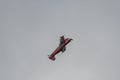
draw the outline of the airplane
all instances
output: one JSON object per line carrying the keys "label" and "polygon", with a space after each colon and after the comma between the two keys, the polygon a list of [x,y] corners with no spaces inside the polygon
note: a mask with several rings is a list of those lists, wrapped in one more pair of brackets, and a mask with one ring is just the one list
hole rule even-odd
{"label": "airplane", "polygon": [[66,49],[66,45],[70,42],[72,42],[70,41],[74,39],[68,38],[65,39],[64,36],[61,36],[60,39],[60,44],[59,45],[54,51],[51,55],[47,55],[49,56],[47,57],[53,61],[55,60],[55,55],[59,53],[60,52],[64,52]]}

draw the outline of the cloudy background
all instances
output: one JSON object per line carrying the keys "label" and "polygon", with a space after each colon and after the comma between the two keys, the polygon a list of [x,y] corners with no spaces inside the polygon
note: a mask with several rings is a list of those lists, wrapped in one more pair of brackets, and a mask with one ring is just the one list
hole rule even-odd
{"label": "cloudy background", "polygon": [[[0,0],[0,80],[120,80],[120,0]],[[75,39],[71,43],[67,45],[67,49],[65,53],[58,54],[56,57],[56,61],[52,61],[48,59],[47,55],[51,54],[58,45],[59,43],[59,38],[61,35],[65,35],[65,37],[69,37]]]}

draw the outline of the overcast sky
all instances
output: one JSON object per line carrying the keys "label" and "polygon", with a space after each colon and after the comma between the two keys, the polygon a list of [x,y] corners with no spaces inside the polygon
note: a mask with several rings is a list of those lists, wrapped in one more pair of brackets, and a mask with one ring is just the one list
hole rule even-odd
{"label": "overcast sky", "polygon": [[[120,80],[120,0],[1,0],[0,3],[0,80]],[[66,38],[67,37],[74,39],[71,43],[68,44],[65,52],[57,55],[55,61],[49,60],[47,55],[51,54],[59,44],[59,37],[64,34]]]}

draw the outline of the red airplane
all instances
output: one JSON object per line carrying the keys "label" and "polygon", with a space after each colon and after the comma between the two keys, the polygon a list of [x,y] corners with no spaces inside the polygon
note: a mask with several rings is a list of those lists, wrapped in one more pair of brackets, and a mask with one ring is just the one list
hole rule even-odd
{"label": "red airplane", "polygon": [[49,58],[50,59],[54,61],[55,59],[55,55],[59,53],[59,52],[63,52],[67,49],[66,48],[65,46],[70,42],[72,42],[70,41],[74,39],[68,38],[64,39],[64,36],[61,36],[60,39],[60,44],[59,45],[52,54],[48,56]]}

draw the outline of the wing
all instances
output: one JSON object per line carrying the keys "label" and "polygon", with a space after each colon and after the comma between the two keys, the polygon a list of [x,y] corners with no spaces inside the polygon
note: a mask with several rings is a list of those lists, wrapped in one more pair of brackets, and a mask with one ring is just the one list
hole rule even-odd
{"label": "wing", "polygon": [[66,49],[66,47],[63,47],[61,51],[64,52]]}
{"label": "wing", "polygon": [[60,38],[60,42],[59,46],[60,46],[65,43],[65,41],[64,36],[61,36]]}
{"label": "wing", "polygon": [[[64,36],[61,36],[60,39],[60,45],[58,46],[60,46],[65,43],[65,41]],[[66,47],[63,47],[61,50],[63,53],[66,49]]]}

